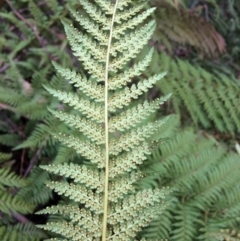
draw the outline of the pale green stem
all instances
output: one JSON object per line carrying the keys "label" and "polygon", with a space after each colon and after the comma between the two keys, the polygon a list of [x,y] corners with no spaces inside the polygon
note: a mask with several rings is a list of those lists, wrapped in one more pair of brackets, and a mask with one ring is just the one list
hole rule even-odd
{"label": "pale green stem", "polygon": [[104,112],[105,118],[105,149],[106,154],[105,167],[105,177],[104,198],[104,207],[103,222],[102,237],[102,241],[106,241],[107,235],[107,227],[108,207],[108,194],[109,174],[109,146],[108,117],[108,74],[109,70],[110,52],[111,47],[113,30],[115,17],[117,9],[118,4],[118,0],[116,0],[113,12],[111,24],[110,29],[108,44],[106,60],[105,75],[105,80],[104,78],[105,84],[105,107]]}

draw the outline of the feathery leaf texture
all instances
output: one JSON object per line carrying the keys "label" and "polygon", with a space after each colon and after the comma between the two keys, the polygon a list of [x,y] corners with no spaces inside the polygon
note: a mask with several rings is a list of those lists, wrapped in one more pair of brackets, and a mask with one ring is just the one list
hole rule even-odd
{"label": "feathery leaf texture", "polygon": [[161,217],[150,223],[142,232],[142,236],[151,240],[165,238],[175,241],[182,241],[198,239],[205,241],[211,241],[224,240],[217,238],[224,237],[234,240],[237,236],[237,233],[221,233],[221,230],[239,230],[240,197],[239,192],[240,168],[239,170],[240,162],[239,155],[233,152],[230,152],[211,136],[207,138],[200,134],[196,136],[190,129],[179,133],[169,141],[152,152],[152,156],[148,160],[148,166],[144,168],[144,173],[156,172],[157,175],[147,177],[139,184],[141,188],[147,188],[151,186],[160,188],[167,185],[175,189],[174,193],[175,199],[167,209],[163,211]]}
{"label": "feathery leaf texture", "polygon": [[36,228],[35,225],[29,222],[29,223],[24,224],[10,225],[8,227],[0,226],[0,236],[2,241],[10,241],[8,240],[14,241],[18,241],[22,240],[27,241],[40,241],[48,236],[41,230]]}
{"label": "feathery leaf texture", "polygon": [[[63,21],[65,31],[73,52],[79,59],[90,76],[89,78],[84,77],[72,70],[66,69],[54,62],[54,67],[61,76],[69,81],[78,91],[74,93],[55,89],[54,86],[44,85],[45,89],[62,102],[75,109],[74,114],[50,109],[51,113],[58,119],[69,126],[76,134],[72,134],[52,131],[52,135],[70,150],[74,151],[89,161],[88,165],[82,165],[70,163],[56,164],[41,167],[49,172],[61,176],[62,180],[46,182],[48,187],[72,200],[73,205],[66,206],[60,205],[44,209],[38,214],[60,214],[65,218],[61,221],[49,223],[38,227],[60,234],[66,240],[124,240],[133,240],[141,229],[161,214],[168,204],[163,201],[169,192],[168,188],[154,189],[150,188],[137,191],[135,185],[142,177],[139,167],[151,152],[153,143],[151,138],[158,129],[167,121],[168,117],[153,123],[145,123],[148,117],[158,109],[159,105],[164,103],[171,96],[169,94],[150,103],[146,102],[137,105],[133,101],[153,86],[156,82],[164,77],[166,73],[158,74],[131,85],[132,78],[141,75],[151,61],[153,50],[150,50],[146,57],[142,59],[131,68],[127,67],[130,60],[134,59],[148,42],[155,28],[156,22],[147,20],[156,8],[151,8],[144,11],[144,4],[140,2],[139,6],[132,6],[132,0],[117,0],[113,3],[103,0],[97,0],[95,4],[85,0],[79,0],[86,13],[84,17],[71,7],[69,9],[73,16],[86,31],[85,35],[79,32],[73,25]],[[87,138],[79,138],[79,132]]]}
{"label": "feathery leaf texture", "polygon": [[[1,165],[3,165],[0,169],[0,211],[5,214],[9,215],[13,212],[20,212],[26,214],[30,213],[33,211],[34,207],[31,203],[25,201],[18,193],[14,195],[14,190],[16,190],[16,188],[23,188],[27,186],[28,182],[11,171],[9,167],[5,167],[3,162]],[[5,153],[1,153],[0,158],[2,157],[4,162],[5,161],[7,160],[12,156]],[[1,164],[2,160],[0,160]]]}
{"label": "feathery leaf texture", "polygon": [[154,65],[150,72],[154,74],[159,67],[170,72],[172,74],[167,75],[161,82],[160,84],[156,83],[162,93],[166,94],[170,92],[174,94],[170,104],[177,114],[181,115],[187,111],[195,125],[200,125],[207,129],[213,127],[223,133],[229,133],[233,134],[240,131],[240,109],[237,107],[240,106],[239,95],[240,85],[237,79],[232,77],[231,79],[226,75],[219,73],[211,73],[198,66],[194,66],[188,62],[178,59],[174,60],[165,54],[156,52],[153,53]]}

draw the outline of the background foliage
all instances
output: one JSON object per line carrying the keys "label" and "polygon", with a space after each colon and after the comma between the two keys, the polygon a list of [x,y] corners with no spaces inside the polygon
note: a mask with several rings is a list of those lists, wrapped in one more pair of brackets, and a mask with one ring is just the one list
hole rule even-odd
{"label": "background foliage", "polygon": [[[148,4],[159,7],[155,14],[158,27],[149,44],[155,48],[154,57],[146,76],[166,70],[168,75],[145,98],[152,99],[171,92],[173,97],[163,107],[155,118],[173,113],[167,128],[156,134],[163,137],[163,144],[157,148],[146,166],[146,172],[158,171],[153,178],[146,178],[142,180],[140,188],[148,186],[168,186],[175,187],[172,204],[160,219],[155,221],[139,235],[149,238],[167,238],[171,240],[239,240],[240,192],[239,153],[236,152],[235,144],[240,138],[240,103],[239,60],[240,2],[231,0],[165,0],[153,0]],[[56,75],[50,60],[60,61],[64,67],[73,67],[81,72],[82,67],[71,54],[60,19],[71,17],[65,7],[65,1],[56,0],[42,1],[30,0],[0,1],[0,156],[0,201],[0,237],[4,240],[19,240],[24,236],[24,240],[40,240],[49,235],[35,228],[33,224],[43,224],[48,219],[58,219],[58,215],[42,218],[36,217],[34,213],[47,205],[65,202],[46,188],[43,182],[50,177],[47,173],[37,167],[41,164],[60,163],[71,160],[77,163],[86,161],[78,157],[70,148],[63,147],[50,136],[50,130],[63,131],[66,127],[50,115],[45,106],[62,109],[62,103],[51,97],[41,86],[47,84],[63,90],[74,91],[67,81]],[[81,10],[77,0],[66,1]]]}

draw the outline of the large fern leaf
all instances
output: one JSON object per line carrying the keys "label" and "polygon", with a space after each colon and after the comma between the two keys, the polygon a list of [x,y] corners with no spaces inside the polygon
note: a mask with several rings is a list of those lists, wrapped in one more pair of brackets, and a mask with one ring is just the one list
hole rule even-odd
{"label": "large fern leaf", "polygon": [[[135,58],[150,38],[155,28],[155,21],[146,21],[155,9],[153,8],[143,11],[144,4],[134,7],[129,0],[116,0],[113,4],[109,1],[97,0],[95,4],[85,0],[79,0],[87,15],[81,16],[74,8],[68,7],[72,14],[86,32],[82,33],[71,24],[66,21],[63,22],[66,33],[74,54],[78,57],[91,77],[87,79],[72,70],[66,69],[55,63],[54,65],[59,74],[77,87],[80,93],[85,93],[80,98],[77,93],[71,93],[59,90],[46,85],[44,86],[47,91],[64,103],[74,108],[78,114],[74,115],[69,113],[50,110],[57,118],[76,130],[72,133],[52,133],[56,139],[88,160],[89,166],[80,166],[76,164],[65,164],[41,166],[48,171],[72,180],[64,181],[48,182],[47,186],[74,201],[73,205],[65,205],[56,206],[42,210],[39,214],[51,214],[58,213],[65,216],[65,221],[51,222],[40,227],[54,232],[68,240],[133,240],[137,233],[152,220],[160,215],[166,204],[162,201],[168,193],[168,189],[147,189],[136,191],[134,184],[142,177],[138,167],[150,153],[151,147],[156,139],[151,141],[151,137],[165,123],[166,119],[159,120],[154,123],[144,123],[148,116],[156,110],[158,106],[168,99],[169,95],[152,103],[145,102],[137,105],[134,101],[158,81],[164,77],[165,73],[156,75],[135,84],[131,84],[132,78],[139,75],[145,70],[151,59],[152,49],[145,58],[131,68],[126,68],[129,61]],[[85,141],[79,138],[78,129],[85,137]]]}

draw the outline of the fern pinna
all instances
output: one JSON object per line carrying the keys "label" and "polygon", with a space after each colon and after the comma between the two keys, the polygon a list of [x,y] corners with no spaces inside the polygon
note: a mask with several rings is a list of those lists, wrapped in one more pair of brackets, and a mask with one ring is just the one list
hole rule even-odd
{"label": "fern pinna", "polygon": [[150,63],[153,51],[151,50],[146,57],[132,67],[127,67],[128,62],[135,57],[147,43],[155,28],[155,21],[146,21],[153,12],[154,8],[144,11],[144,3],[132,6],[132,0],[116,0],[114,4],[110,1],[104,0],[96,0],[96,5],[84,0],[79,0],[87,15],[82,17],[74,8],[69,7],[71,13],[88,34],[83,34],[66,21],[63,22],[67,37],[74,53],[81,61],[86,71],[91,75],[89,79],[83,78],[80,74],[53,63],[58,73],[79,89],[81,99],[77,93],[68,93],[45,86],[49,93],[76,110],[72,113],[50,110],[56,117],[72,128],[76,128],[86,137],[84,142],[75,129],[74,134],[54,133],[55,137],[63,144],[73,149],[90,162],[85,165],[67,164],[43,166],[42,168],[50,172],[68,178],[65,182],[51,182],[47,184],[50,188],[74,201],[74,204],[53,206],[39,212],[39,214],[53,214],[58,213],[66,217],[60,222],[51,222],[46,225],[38,225],[40,227],[58,234],[65,238],[60,240],[115,240],[134,240],[138,232],[151,221],[158,216],[166,205],[163,200],[169,191],[165,189],[154,189],[136,190],[135,184],[141,176],[138,166],[143,163],[152,148],[158,142],[150,137],[166,120],[159,120],[154,123],[143,123],[169,96],[157,99],[150,103],[146,101],[142,104],[136,103],[132,100],[136,99],[150,88],[165,75],[165,73],[157,75],[134,84],[130,84],[132,78],[140,75]]}

